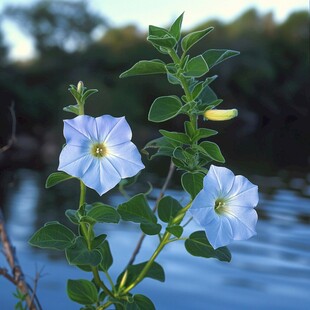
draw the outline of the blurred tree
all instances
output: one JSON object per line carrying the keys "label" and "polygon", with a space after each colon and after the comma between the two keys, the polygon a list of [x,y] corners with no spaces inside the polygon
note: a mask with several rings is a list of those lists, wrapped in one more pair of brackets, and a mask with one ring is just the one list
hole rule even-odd
{"label": "blurred tree", "polygon": [[17,6],[8,6],[4,11],[6,17],[17,23],[22,31],[33,38],[37,49],[40,53],[44,53],[54,48],[66,51],[71,51],[87,47],[87,46],[93,39],[91,35],[98,27],[102,27],[107,25],[103,17],[95,13],[90,11],[85,1],[80,1],[74,2],[65,0],[61,1],[44,0],[27,7]]}
{"label": "blurred tree", "polygon": [[[250,166],[253,172],[267,173],[280,167],[298,166],[303,167],[307,165],[309,124],[309,44],[309,21],[307,12],[294,13],[282,24],[275,23],[272,14],[260,15],[254,10],[250,10],[228,25],[215,20],[206,22],[195,30],[215,26],[215,30],[191,49],[191,57],[211,48],[233,49],[241,51],[241,55],[211,69],[209,75],[220,76],[210,85],[223,100],[222,108],[238,108],[240,113],[238,118],[232,122],[212,123],[205,124],[222,132],[213,140],[222,145],[224,154],[229,154],[228,165],[233,166],[234,162],[246,168]],[[145,40],[146,34],[139,32],[133,25],[118,29],[110,29],[98,40],[92,41],[82,26],[74,27],[75,23],[68,21],[83,18],[72,16],[71,7],[78,8],[77,15],[82,10],[76,2],[70,2],[70,11],[65,11],[66,6],[57,6],[56,17],[51,7],[64,1],[45,1],[36,4],[30,9],[20,8],[26,28],[30,36],[32,31],[37,35],[36,44],[41,46],[41,56],[28,63],[7,64],[0,74],[0,89],[2,104],[16,101],[16,113],[18,117],[18,130],[29,133],[44,144],[46,133],[55,130],[61,146],[61,120],[71,116],[62,111],[62,107],[73,103],[70,94],[65,91],[68,85],[83,80],[86,86],[99,89],[100,93],[90,98],[90,104],[86,106],[86,112],[93,115],[110,114],[117,116],[125,115],[135,133],[134,137],[140,146],[147,141],[158,136],[158,125],[147,122],[147,113],[154,99],[159,96],[178,94],[178,87],[167,83],[164,75],[118,79],[119,75],[139,60],[160,58],[169,63],[167,56],[160,54]],[[75,38],[75,34],[81,34],[82,41],[78,40],[79,49],[72,51],[65,47],[60,38]],[[183,131],[183,122],[177,119],[162,124],[167,130],[172,126]],[[42,13],[52,15],[46,22],[36,14],[43,3],[48,6]],[[94,19],[92,13],[86,10],[82,15],[92,14],[84,20]],[[47,30],[41,37],[39,29]],[[25,20],[29,16],[29,27]],[[11,16],[18,16],[16,11]]]}
{"label": "blurred tree", "polygon": [[4,64],[6,60],[7,52],[8,50],[6,45],[5,44],[3,34],[1,27],[0,28],[0,65]]}

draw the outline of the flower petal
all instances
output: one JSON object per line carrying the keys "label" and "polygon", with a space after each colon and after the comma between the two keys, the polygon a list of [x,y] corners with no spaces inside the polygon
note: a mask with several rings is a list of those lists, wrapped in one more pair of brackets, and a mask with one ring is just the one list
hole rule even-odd
{"label": "flower petal", "polygon": [[141,160],[141,156],[138,150],[135,145],[131,142],[127,142],[114,146],[108,147],[108,154],[106,157],[123,179],[124,178],[131,177],[135,175],[144,168]]}
{"label": "flower petal", "polygon": [[107,147],[123,143],[131,140],[132,136],[132,133],[129,125],[125,119],[125,117],[115,118],[109,115],[104,115],[100,117],[98,117],[94,120],[96,120],[98,136],[100,142],[104,142]]}
{"label": "flower petal", "polygon": [[120,182],[121,178],[117,171],[114,168],[106,158],[102,158],[100,159],[92,157],[91,164],[84,175],[83,174],[82,180],[86,186],[95,190],[96,190],[99,195],[102,195],[114,187]]}
{"label": "flower petal", "polygon": [[228,169],[223,167],[219,167],[212,165],[211,165],[207,175],[205,176],[203,181],[204,187],[204,188],[208,193],[214,197],[219,198],[224,198],[233,186],[235,176],[234,176],[233,172]]}
{"label": "flower petal", "polygon": [[259,199],[258,194],[258,187],[250,182],[248,179],[240,175],[239,175],[235,177],[235,181],[230,191],[227,195],[227,197],[229,200],[229,205],[231,205],[243,207],[256,207],[257,204]]}
{"label": "flower petal", "polygon": [[84,174],[86,169],[88,169],[89,164],[88,163],[90,159],[91,161],[91,156],[89,153],[89,148],[87,147],[82,147],[69,144],[67,144],[62,150],[59,159],[59,163],[58,170],[64,171],[67,173],[71,175],[79,178]]}
{"label": "flower petal", "polygon": [[225,246],[233,241],[233,231],[230,222],[228,218],[224,216],[219,216],[216,218],[215,216],[214,220],[209,223],[205,228],[207,237],[210,243],[214,249],[216,249],[220,247]]}
{"label": "flower petal", "polygon": [[64,120],[64,135],[66,139],[67,144],[77,145],[81,146],[85,146],[92,141],[97,141],[98,139],[95,120],[94,118],[86,115],[81,115],[72,119]]}
{"label": "flower petal", "polygon": [[229,207],[227,211],[226,216],[229,220],[233,231],[233,239],[236,240],[244,240],[248,239],[254,235],[256,235],[256,231],[255,228],[257,221],[258,217],[256,211],[253,209],[248,208],[244,207],[237,207],[233,206],[235,207]]}

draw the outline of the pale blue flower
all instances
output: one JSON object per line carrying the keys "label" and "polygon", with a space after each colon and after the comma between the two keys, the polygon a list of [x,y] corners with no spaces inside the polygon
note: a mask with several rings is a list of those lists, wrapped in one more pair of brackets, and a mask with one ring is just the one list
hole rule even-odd
{"label": "pale blue flower", "polygon": [[86,186],[95,190],[101,195],[108,191],[118,184],[122,178],[132,177],[138,173],[144,166],[141,160],[141,156],[135,145],[131,142],[132,134],[130,127],[124,117],[116,118],[109,115],[105,115],[95,118],[85,115],[81,115],[69,120],[64,120],[64,135],[66,139],[66,145],[62,150],[60,156],[58,169],[82,180]]}
{"label": "pale blue flower", "polygon": [[254,208],[258,203],[258,187],[250,182],[247,178],[239,175],[235,176],[229,169],[212,165],[209,170],[203,181],[203,188],[195,198],[189,211],[192,215],[195,221],[205,229],[207,237],[210,243],[215,249],[219,247],[224,246],[230,243],[234,240],[244,240],[249,238],[256,234],[255,228],[257,221],[257,214]]}

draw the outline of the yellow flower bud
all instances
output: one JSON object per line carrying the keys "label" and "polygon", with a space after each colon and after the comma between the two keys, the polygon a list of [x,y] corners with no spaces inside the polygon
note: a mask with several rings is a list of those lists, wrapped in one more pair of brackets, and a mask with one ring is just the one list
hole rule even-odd
{"label": "yellow flower bud", "polygon": [[77,89],[78,93],[82,93],[84,88],[84,85],[82,81],[79,81],[77,85]]}
{"label": "yellow flower bud", "polygon": [[237,109],[219,110],[215,109],[211,109],[204,112],[204,117],[209,120],[216,121],[222,121],[229,120],[237,116],[238,115],[238,111]]}

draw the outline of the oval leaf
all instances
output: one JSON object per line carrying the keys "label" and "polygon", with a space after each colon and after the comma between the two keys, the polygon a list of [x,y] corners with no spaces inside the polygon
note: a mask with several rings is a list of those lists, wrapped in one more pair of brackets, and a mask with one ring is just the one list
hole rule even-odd
{"label": "oval leaf", "polygon": [[182,104],[178,97],[174,96],[163,96],[156,99],[155,100],[152,105],[149,112],[148,116],[148,120],[154,122],[162,122],[170,119],[174,117],[179,114],[180,109],[182,108]]}
{"label": "oval leaf", "polygon": [[184,133],[175,132],[171,132],[164,130],[159,130],[159,131],[161,134],[169,139],[179,142],[183,144],[190,144],[190,140],[188,136]]}
{"label": "oval leaf", "polygon": [[49,175],[46,181],[45,187],[48,188],[49,188],[59,183],[70,179],[74,177],[64,172],[56,172]]}
{"label": "oval leaf", "polygon": [[104,223],[102,222],[109,223],[118,223],[120,219],[120,217],[117,211],[112,207],[99,202],[97,203],[92,204],[92,208],[87,212],[87,216],[91,217],[92,218],[97,222]]}
{"label": "oval leaf", "polygon": [[98,300],[98,296],[96,286],[92,282],[85,280],[71,280],[69,279],[67,283],[67,293],[70,299],[73,301],[83,305],[91,305],[97,302]]}
{"label": "oval leaf", "polygon": [[120,75],[120,78],[142,75],[159,74],[168,72],[166,70],[165,64],[162,61],[158,60],[154,59],[156,60],[144,60],[140,61],[137,63],[131,68]]}
{"label": "oval leaf", "polygon": [[236,56],[240,54],[240,52],[232,50],[218,49],[210,49],[203,53],[202,55],[205,60],[210,68],[229,58]]}
{"label": "oval leaf", "polygon": [[173,219],[182,208],[182,207],[177,200],[169,196],[165,196],[159,201],[158,208],[158,215],[160,219],[164,222],[168,223],[171,219]]}
{"label": "oval leaf", "polygon": [[175,21],[170,28],[169,33],[178,41],[180,39],[181,33],[181,28],[183,19],[184,11]]}
{"label": "oval leaf", "polygon": [[[162,266],[156,262],[153,262],[153,263],[147,272],[145,276],[145,278],[151,278],[158,281],[163,282],[165,281],[165,275],[164,270]],[[145,262],[134,265],[130,265],[127,270],[129,271],[128,272],[125,285],[131,283],[136,280],[136,279],[139,275],[147,263],[148,262]],[[118,284],[120,282],[122,278],[124,273],[122,272],[118,278],[117,280]]]}
{"label": "oval leaf", "polygon": [[156,309],[154,305],[151,300],[147,297],[143,295],[139,294],[137,294],[133,296],[133,302],[127,302],[125,305],[125,309],[128,310],[154,310]]}
{"label": "oval leaf", "polygon": [[181,183],[185,191],[189,193],[190,194],[192,199],[194,199],[199,192],[200,192],[203,187],[203,179],[205,175],[201,173],[192,173],[186,172],[188,173],[184,173],[181,178]]}
{"label": "oval leaf", "polygon": [[209,70],[207,63],[201,55],[198,55],[198,56],[191,58],[186,65],[184,74],[185,76],[196,77],[200,77],[207,73]]}
{"label": "oval leaf", "polygon": [[197,31],[190,33],[183,38],[181,44],[183,52],[188,50],[196,43],[209,33],[214,29],[213,27],[209,27],[209,28],[199,31]]}
{"label": "oval leaf", "polygon": [[225,161],[225,160],[220,150],[219,146],[215,143],[207,141],[203,141],[205,142],[200,143],[200,150],[203,150],[204,153],[212,159],[218,162],[224,163]]}
{"label": "oval leaf", "polygon": [[102,257],[99,251],[95,249],[96,250],[89,250],[85,238],[80,236],[76,238],[75,242],[71,247],[67,248],[66,249],[66,257],[70,265],[87,265],[96,266],[101,263]]}
{"label": "oval leaf", "polygon": [[138,194],[130,199],[130,200],[118,206],[118,211],[123,221],[130,221],[138,223],[156,223],[157,221],[156,217],[149,206],[145,196],[144,194]]}
{"label": "oval leaf", "polygon": [[189,236],[189,237],[185,242],[185,247],[186,249],[191,255],[196,256],[208,258],[215,258],[221,261],[223,261],[230,262],[231,258],[231,254],[227,247],[221,247],[215,250],[213,248],[209,242],[206,236],[205,231],[197,231],[193,233]]}
{"label": "oval leaf", "polygon": [[63,250],[72,245],[75,237],[74,233],[70,229],[63,225],[58,223],[46,223],[46,225],[38,230],[31,238],[28,242],[33,246],[37,246],[35,247],[54,249],[59,250]]}
{"label": "oval leaf", "polygon": [[102,271],[106,272],[110,268],[113,263],[113,258],[111,253],[109,244],[107,240],[105,240],[98,248],[102,256],[102,259],[100,264],[99,267]]}

